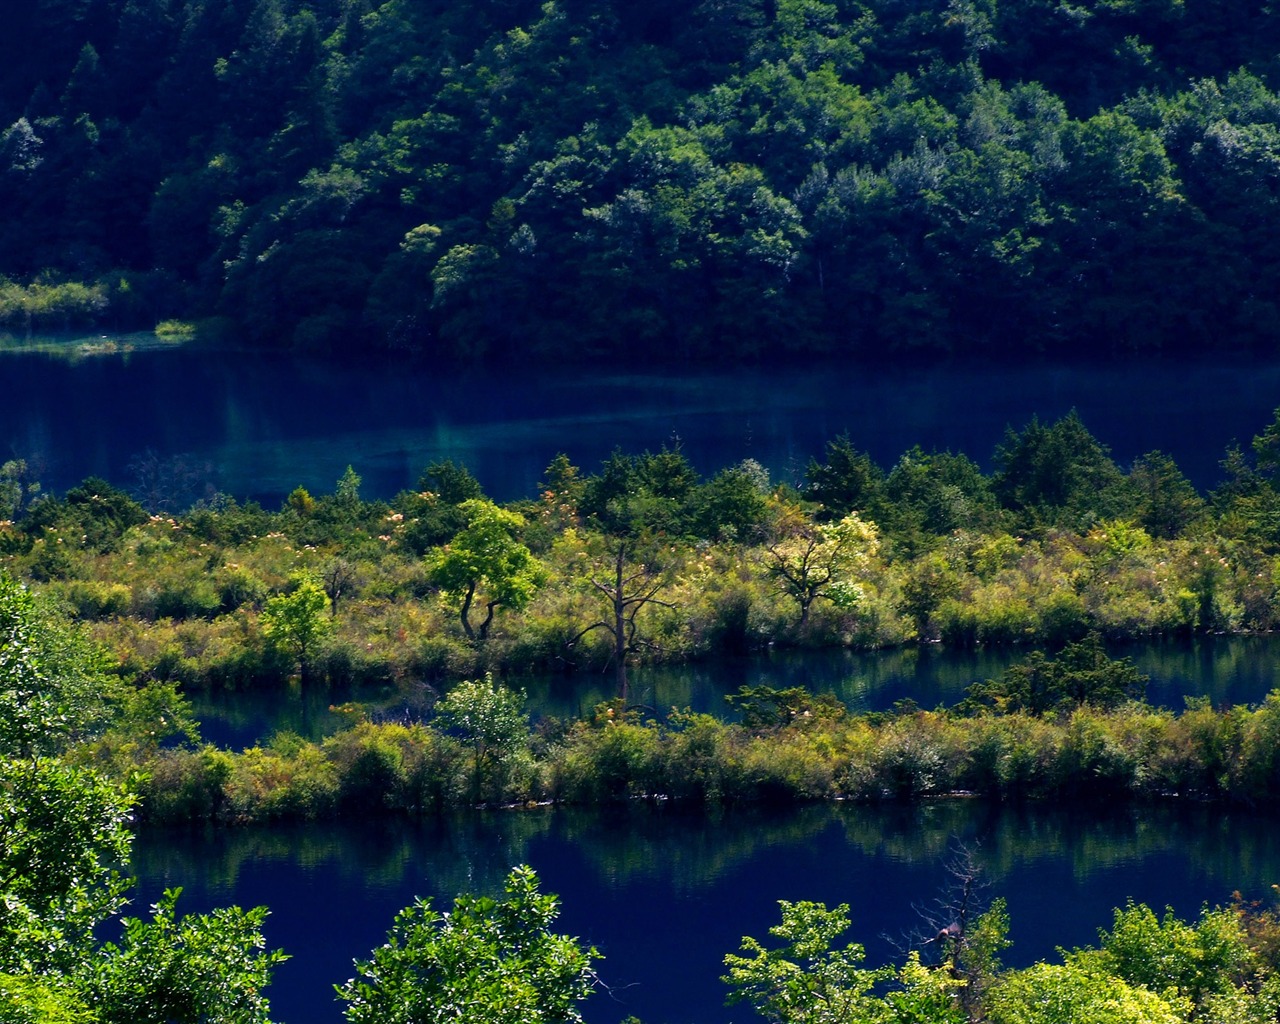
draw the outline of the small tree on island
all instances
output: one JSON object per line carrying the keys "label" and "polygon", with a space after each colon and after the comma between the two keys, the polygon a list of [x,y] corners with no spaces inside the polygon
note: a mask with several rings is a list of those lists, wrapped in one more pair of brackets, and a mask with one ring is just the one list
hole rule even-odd
{"label": "small tree on island", "polygon": [[800,613],[796,628],[803,630],[808,625],[811,608],[818,599],[824,599],[843,609],[853,608],[863,595],[857,577],[869,564],[879,545],[875,525],[862,520],[856,513],[850,513],[832,524],[815,524],[797,506],[788,506],[781,512],[775,530],[777,539],[765,545],[763,559],[765,573],[780,591],[794,600]]}
{"label": "small tree on island", "polygon": [[480,800],[488,787],[501,798],[501,790],[512,764],[527,747],[529,724],[523,709],[524,695],[494,682],[490,676],[481,680],[462,681],[455,685],[436,707],[438,722],[445,730],[456,735],[470,748],[472,759],[472,799]]}
{"label": "small tree on island", "polygon": [[322,614],[330,602],[325,587],[312,573],[299,573],[292,578],[293,586],[289,592],[269,598],[262,612],[262,624],[263,634],[272,648],[289,656],[298,667],[300,679],[304,682],[308,681],[310,664],[333,628],[332,620]]}
{"label": "small tree on island", "polygon": [[[526,524],[522,515],[502,509],[487,499],[464,500],[458,507],[467,521],[462,530],[429,560],[429,577],[441,590],[447,601],[455,604],[464,633],[471,642],[485,642],[499,606],[519,610],[525,608],[547,576],[545,569],[515,534]],[[485,607],[485,617],[477,624],[471,620],[477,600]]]}
{"label": "small tree on island", "polygon": [[612,639],[612,661],[615,670],[618,697],[625,707],[629,698],[627,668],[627,657],[645,645],[636,617],[649,605],[671,609],[674,605],[658,597],[671,583],[670,573],[658,568],[652,559],[645,559],[641,550],[645,547],[653,548],[652,543],[623,535],[603,537],[606,553],[592,560],[585,582],[604,606],[604,615],[576,633],[566,645],[571,648],[590,632],[603,629]]}

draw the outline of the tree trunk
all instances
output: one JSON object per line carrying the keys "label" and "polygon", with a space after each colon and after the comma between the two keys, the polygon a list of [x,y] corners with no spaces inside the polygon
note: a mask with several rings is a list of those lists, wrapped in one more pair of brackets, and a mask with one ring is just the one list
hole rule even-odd
{"label": "tree trunk", "polygon": [[629,697],[626,664],[626,628],[625,617],[626,607],[623,590],[623,573],[626,547],[625,543],[620,540],[615,565],[616,572],[613,598],[614,610],[615,664],[617,691],[625,708]]}
{"label": "tree trunk", "polygon": [[475,584],[473,581],[469,586],[460,609],[460,620],[465,634],[469,640],[474,642],[476,638],[474,630],[470,622],[469,614],[475,591]]}

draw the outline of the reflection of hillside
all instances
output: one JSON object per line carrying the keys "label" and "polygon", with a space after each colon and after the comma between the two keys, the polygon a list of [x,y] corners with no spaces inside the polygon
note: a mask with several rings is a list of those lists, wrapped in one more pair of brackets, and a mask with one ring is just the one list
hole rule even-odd
{"label": "reflection of hillside", "polygon": [[1171,638],[1118,648],[1117,653],[1132,656],[1139,670],[1151,677],[1150,698],[1180,711],[1182,704],[1181,695],[1187,693],[1209,696],[1215,707],[1260,701],[1275,683],[1276,645],[1274,637],[1247,637],[1209,636],[1192,639]]}
{"label": "reflection of hillside", "polygon": [[1272,821],[1215,807],[1176,805],[1145,807],[1090,808],[1088,812],[1032,806],[1005,806],[979,801],[952,800],[918,805],[884,806],[841,806],[836,812],[848,841],[867,855],[880,854],[899,861],[914,862],[943,859],[958,841],[971,849],[990,880],[997,883],[1016,869],[1041,861],[1067,862],[1075,878],[1082,881],[1100,871],[1167,853],[1177,853],[1199,871],[1214,878],[1280,878],[1280,831]]}
{"label": "reflection of hillside", "polygon": [[559,837],[575,846],[611,885],[643,878],[668,879],[675,891],[686,893],[711,884],[729,870],[773,847],[800,846],[832,823],[835,809],[828,804],[785,811],[772,811],[757,808],[708,811],[637,803],[598,811],[573,809],[560,812],[557,820]]}
{"label": "reflection of hillside", "polygon": [[257,862],[287,864],[303,873],[333,867],[355,887],[394,889],[417,877],[423,894],[497,891],[511,865],[530,861],[534,840],[552,844],[536,851],[542,858],[563,856],[555,848],[572,847],[588,861],[606,889],[641,880],[661,881],[683,894],[703,889],[769,850],[802,849],[828,828],[839,827],[847,843],[864,855],[909,864],[942,864],[960,842],[972,849],[990,881],[997,885],[1023,867],[1039,864],[1065,864],[1080,882],[1111,868],[1140,863],[1163,854],[1176,855],[1205,877],[1223,880],[1222,900],[1247,879],[1280,880],[1280,831],[1270,819],[1198,805],[1107,811],[1003,806],[975,800],[953,800],[915,805],[820,805],[787,810],[755,808],[712,812],[643,803],[600,809],[535,809],[468,814],[423,821],[397,819],[263,828],[145,831],[135,846],[134,868],[142,876],[174,886],[198,880],[211,891],[234,892],[244,866]]}
{"label": "reflection of hillside", "polygon": [[394,888],[408,876],[424,877],[424,892],[498,891],[511,865],[526,861],[529,840],[546,832],[552,821],[552,811],[541,810],[462,815],[445,819],[417,821],[379,817],[367,821],[230,829],[146,830],[134,845],[134,870],[144,877],[173,880],[167,884],[185,884],[185,880],[199,878],[210,889],[233,890],[246,863],[266,861],[288,864],[305,872],[332,865],[345,877],[371,887]]}

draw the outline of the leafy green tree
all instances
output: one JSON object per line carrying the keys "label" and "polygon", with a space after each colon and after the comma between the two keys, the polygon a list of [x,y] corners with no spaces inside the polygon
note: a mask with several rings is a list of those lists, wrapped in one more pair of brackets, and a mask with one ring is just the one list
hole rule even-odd
{"label": "leafy green tree", "polygon": [[744,464],[723,470],[699,487],[692,497],[695,513],[695,532],[700,537],[715,540],[736,540],[744,542],[755,540],[763,530],[768,518],[768,474],[759,464],[749,461]]}
{"label": "leafy green tree", "polygon": [[[87,769],[70,767],[47,759],[0,761],[0,994],[10,988],[30,1013],[0,1020],[29,1022],[81,1021],[99,1024],[269,1024],[263,990],[282,954],[264,951],[261,925],[267,911],[230,908],[176,920],[174,907],[178,893],[171,890],[154,910],[153,922],[125,919],[123,943],[98,945],[96,932],[123,907],[130,882],[120,871],[129,859],[132,794]],[[79,1016],[81,1001],[93,1011]]]}
{"label": "leafy green tree", "polygon": [[874,996],[873,989],[893,976],[891,968],[869,969],[862,966],[866,950],[857,943],[834,949],[831,943],[849,927],[848,904],[829,909],[821,903],[779,901],[782,921],[768,930],[782,944],[770,949],[752,937],[743,937],[741,954],[727,954],[723,960],[729,972],[722,978],[731,990],[729,1003],[749,1002],[772,1024],[836,1024],[848,1021],[880,1021],[886,1018],[881,1001]]}
{"label": "leafy green tree", "polygon": [[515,867],[505,880],[503,897],[460,895],[449,912],[437,911],[431,900],[420,900],[398,913],[386,944],[373,951],[371,960],[356,963],[357,975],[338,988],[338,996],[346,1001],[345,1016],[352,1024],[438,1024],[474,1020],[494,1024],[576,1024],[582,1019],[578,1004],[591,993],[595,978],[592,963],[600,955],[574,938],[550,931],[558,912],[558,898],[539,892],[538,879],[531,867]]}
{"label": "leafy green tree", "polygon": [[60,499],[47,499],[31,507],[27,522],[28,531],[53,528],[81,538],[79,545],[88,550],[100,552],[114,551],[126,529],[147,521],[147,515],[143,508],[127,494],[98,477],[90,477],[71,489]]}
{"label": "leafy green tree", "polygon": [[916,446],[902,456],[884,481],[883,496],[872,513],[877,525],[894,544],[909,555],[929,546],[931,539],[960,529],[989,530],[998,519],[998,506],[988,481],[974,462],[966,456],[943,452],[926,453]]}
{"label": "leafy green tree", "polygon": [[724,696],[726,702],[740,713],[743,726],[753,730],[770,730],[808,722],[814,725],[840,720],[846,713],[845,705],[832,693],[816,695],[803,687],[776,688],[765,684],[739,686],[737,693]]}
{"label": "leafy green tree", "polygon": [[14,459],[0,464],[0,518],[12,521],[21,521],[33,502],[39,499],[41,489],[39,482],[35,480],[26,460]]}
{"label": "leafy green tree", "polygon": [[17,976],[0,973],[0,1024],[97,1024],[97,1017],[68,985],[50,976]]}
{"label": "leafy green tree", "polygon": [[1134,462],[1128,478],[1135,495],[1137,520],[1153,537],[1172,538],[1179,536],[1205,512],[1205,503],[1188,479],[1183,475],[1172,458],[1161,451],[1152,451],[1142,456]]}
{"label": "leafy green tree", "polygon": [[822,505],[821,515],[824,519],[837,520],[852,512],[864,512],[875,507],[883,486],[883,472],[871,459],[868,454],[857,449],[847,433],[827,443],[824,464],[812,458],[805,472],[806,486],[803,496]]}
{"label": "leafy green tree", "polygon": [[[89,770],[41,755],[61,750],[103,715],[107,693],[85,694],[101,685],[91,652],[47,617],[24,590],[0,573],[0,693],[7,705],[0,710],[7,732],[0,750],[0,1020],[14,1024],[121,1024],[146,1020],[162,1024],[268,1024],[262,990],[281,955],[262,952],[261,922],[266,911],[225,910],[176,922],[172,909],[177,893],[167,894],[151,925],[125,921],[125,945],[99,945],[99,931],[125,904],[134,794],[127,787]],[[120,693],[120,711],[108,724],[133,742],[144,727],[153,734],[187,727],[184,702],[171,685]],[[38,734],[42,721],[24,720],[23,715],[47,716],[48,736]]]}
{"label": "leafy green tree", "polygon": [[358,510],[360,503],[359,491],[362,479],[354,470],[349,464],[337,482],[334,495],[334,503],[345,511],[350,512]]}
{"label": "leafy green tree", "polygon": [[119,683],[107,674],[102,656],[44,602],[0,569],[0,755],[27,757],[55,753],[106,724]]}
{"label": "leafy green tree", "polygon": [[12,973],[72,972],[91,954],[94,929],[122,908],[129,882],[118,871],[127,861],[131,838],[129,827],[133,799],[125,789],[85,769],[71,767],[45,758],[0,759],[0,970]]}
{"label": "leafy green tree", "polygon": [[1077,1024],[1086,1020],[1092,1024],[1176,1024],[1186,1019],[1186,1005],[1180,1001],[1171,1002],[1151,990],[1127,982],[1094,966],[1088,959],[1077,958],[1060,965],[1041,963],[1023,971],[1011,972],[992,990],[988,1002],[987,1019],[994,1024]]}
{"label": "leafy green tree", "polygon": [[851,609],[859,602],[862,593],[858,578],[878,549],[877,532],[874,525],[863,521],[854,511],[832,524],[815,524],[807,520],[798,508],[784,509],[777,530],[779,538],[764,544],[763,569],[780,591],[794,600],[801,611],[796,627],[802,630],[807,626],[813,604],[821,598],[840,608]]}
{"label": "leafy green tree", "polygon": [[436,546],[447,542],[466,525],[466,515],[460,507],[469,500],[485,500],[480,484],[466,467],[447,460],[427,466],[418,480],[416,494],[403,496],[396,505],[407,518],[403,541],[409,549],[421,555]]}
{"label": "leafy green tree", "polygon": [[1131,517],[1133,501],[1128,483],[1109,456],[1107,449],[1091,435],[1075,411],[1047,427],[1034,418],[1020,434],[1009,428],[995,453],[996,471],[992,486],[1005,507],[1020,513],[1028,526],[1058,525],[1084,529],[1101,519]]}
{"label": "leafy green tree", "polygon": [[489,676],[482,680],[464,681],[455,685],[436,707],[437,719],[441,727],[455,734],[470,748],[472,764],[472,797],[477,800],[490,789],[499,792],[513,762],[524,749],[528,740],[528,720],[523,710],[524,696],[494,682]]}
{"label": "leafy green tree", "polygon": [[640,455],[628,455],[616,448],[603,463],[601,472],[583,481],[579,507],[580,514],[608,535],[636,537],[643,533],[673,537],[684,536],[690,532],[695,502],[699,491],[697,474],[678,445],[670,448],[665,446],[657,453],[647,451]]}
{"label": "leafy green tree", "polygon": [[333,622],[322,614],[329,603],[325,588],[317,577],[309,573],[300,573],[293,578],[289,592],[268,599],[261,615],[263,633],[271,647],[288,655],[297,666],[302,680],[307,682],[311,662],[332,630]]}
{"label": "leafy green tree", "polygon": [[1143,699],[1148,677],[1140,673],[1130,658],[1112,659],[1107,655],[1100,634],[1092,632],[1079,642],[1067,644],[1055,659],[1048,658],[1043,652],[1035,651],[1021,662],[1008,668],[1000,679],[971,684],[962,706],[971,709],[989,707],[1001,712],[1023,712],[1038,716],[1054,710],[1071,710],[1086,705],[1102,708],[1113,708],[1127,701]]}
{"label": "leafy green tree", "polygon": [[1173,992],[1199,1006],[1209,994],[1229,992],[1253,973],[1254,959],[1238,916],[1229,909],[1204,910],[1195,925],[1177,918],[1170,907],[1160,919],[1149,906],[1130,903],[1115,911],[1112,929],[1101,933],[1102,964],[1124,981],[1163,994]]}
{"label": "leafy green tree", "polygon": [[91,960],[77,984],[97,1013],[98,1024],[270,1024],[268,1000],[264,993],[276,966],[288,958],[280,950],[266,950],[261,930],[268,912],[263,906],[245,912],[240,907],[220,908],[209,914],[177,916],[176,905],[181,889],[169,889],[152,909],[152,919],[125,918],[121,943],[106,943]]}
{"label": "leafy green tree", "polygon": [[[779,901],[782,921],[768,930],[781,944],[771,948],[748,936],[742,939],[742,955],[730,954],[723,959],[729,972],[721,979],[731,988],[729,1003],[748,1002],[771,1024],[843,1024],[852,1020],[864,1024],[963,1024],[967,1019],[955,993],[961,984],[946,971],[925,969],[917,952],[911,953],[900,971],[889,966],[872,970],[862,966],[866,951],[858,943],[833,948],[834,941],[849,927],[848,908],[844,903],[831,910],[821,903]],[[876,992],[892,979],[894,990],[882,996]]]}
{"label": "leafy green tree", "polygon": [[[487,640],[497,607],[519,610],[525,608],[545,579],[545,570],[526,545],[516,539],[516,534],[524,525],[523,517],[483,499],[469,499],[458,506],[467,524],[429,562],[429,578],[456,607],[463,630],[469,640],[480,643]],[[478,625],[472,621],[473,608],[478,599],[486,613]]]}

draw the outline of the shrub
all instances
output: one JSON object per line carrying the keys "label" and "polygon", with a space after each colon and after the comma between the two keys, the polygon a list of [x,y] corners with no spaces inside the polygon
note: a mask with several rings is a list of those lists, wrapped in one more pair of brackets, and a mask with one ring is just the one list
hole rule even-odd
{"label": "shrub", "polygon": [[69,583],[62,592],[73,614],[79,618],[89,620],[102,620],[127,614],[132,602],[132,590],[122,583],[108,583],[90,580],[78,580]]}
{"label": "shrub", "polygon": [[183,822],[211,820],[221,815],[225,801],[224,788],[233,771],[236,758],[232,754],[208,746],[196,751],[182,749],[161,751],[150,763],[141,785],[139,812],[143,818],[158,822]]}

